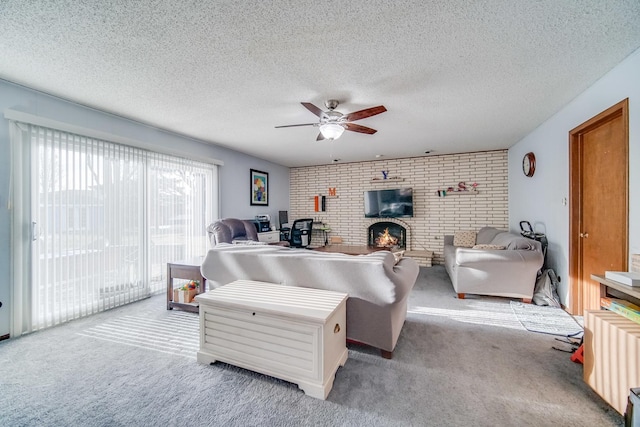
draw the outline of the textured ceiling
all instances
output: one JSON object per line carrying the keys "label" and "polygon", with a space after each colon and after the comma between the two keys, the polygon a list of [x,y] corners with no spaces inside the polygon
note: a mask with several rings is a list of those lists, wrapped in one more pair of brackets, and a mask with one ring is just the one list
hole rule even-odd
{"label": "textured ceiling", "polygon": [[[346,161],[372,160],[378,153],[388,158],[418,156],[431,149],[436,154],[509,148],[640,46],[640,0],[516,1],[512,0],[302,1],[130,1],[18,0],[0,2],[0,78],[109,112],[289,166],[330,163],[334,157]],[[388,112],[356,122],[379,130],[374,136],[347,132],[338,140],[316,142],[317,127],[273,128],[278,125],[316,122],[316,118],[299,103],[308,101],[320,107],[327,98],[338,98],[343,113],[383,104]]]}

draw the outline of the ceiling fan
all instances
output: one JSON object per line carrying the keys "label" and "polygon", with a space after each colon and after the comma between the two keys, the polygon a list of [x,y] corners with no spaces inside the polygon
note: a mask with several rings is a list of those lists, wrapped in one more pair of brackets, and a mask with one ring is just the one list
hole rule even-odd
{"label": "ceiling fan", "polygon": [[311,112],[320,118],[319,123],[311,123],[290,125],[276,126],[276,128],[280,128],[304,126],[310,126],[319,127],[320,132],[316,140],[334,140],[339,138],[345,130],[368,134],[373,134],[378,131],[374,129],[353,123],[351,122],[362,119],[385,112],[386,108],[382,105],[365,109],[350,113],[344,114],[334,110],[340,102],[331,98],[324,103],[328,111],[323,111],[313,104],[304,102],[300,103]]}

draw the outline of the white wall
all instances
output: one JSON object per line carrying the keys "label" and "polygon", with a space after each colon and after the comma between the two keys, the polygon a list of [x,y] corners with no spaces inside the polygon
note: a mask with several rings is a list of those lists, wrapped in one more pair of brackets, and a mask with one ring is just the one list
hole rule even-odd
{"label": "white wall", "polygon": [[[8,108],[50,119],[143,142],[150,142],[158,146],[183,152],[192,157],[200,156],[222,160],[224,164],[220,169],[220,217],[252,218],[257,214],[268,213],[277,221],[278,210],[289,210],[289,168],[228,149],[178,135],[79,105],[14,84],[0,80],[0,301],[4,304],[0,308],[0,336],[9,334],[10,292],[10,213],[7,203],[9,195],[10,176],[8,123],[3,116],[4,110]],[[250,206],[250,168],[268,172],[270,180],[269,186],[270,198],[268,207],[258,207]]]}
{"label": "white wall", "polygon": [[[560,290],[562,303],[568,304],[569,229],[569,205],[562,202],[569,199],[569,131],[625,98],[629,99],[629,254],[640,253],[640,146],[640,50],[637,50],[570,103],[509,150],[509,207],[510,229],[519,231],[519,221],[528,219],[535,227],[536,231],[546,232],[549,242],[548,260],[550,265],[562,279]],[[521,168],[523,155],[531,150],[536,156],[536,171],[532,178],[525,177]]]}

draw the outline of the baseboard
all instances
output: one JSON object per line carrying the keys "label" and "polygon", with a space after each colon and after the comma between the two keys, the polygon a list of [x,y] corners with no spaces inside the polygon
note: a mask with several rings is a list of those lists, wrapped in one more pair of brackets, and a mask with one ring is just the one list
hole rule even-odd
{"label": "baseboard", "polygon": [[10,338],[10,334],[7,334],[0,336],[0,341],[9,339]]}

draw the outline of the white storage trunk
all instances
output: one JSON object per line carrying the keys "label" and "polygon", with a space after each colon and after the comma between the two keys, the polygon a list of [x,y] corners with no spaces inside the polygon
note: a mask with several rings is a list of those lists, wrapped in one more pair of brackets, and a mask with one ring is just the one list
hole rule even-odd
{"label": "white storage trunk", "polygon": [[211,363],[221,361],[295,383],[308,395],[325,400],[332,387],[336,370],[346,362],[348,355],[346,344],[346,304],[347,294],[315,289],[280,285],[253,281],[240,280],[196,296],[200,306],[200,348],[197,358],[200,363]]}

